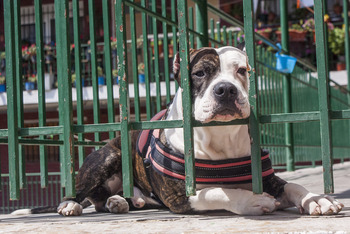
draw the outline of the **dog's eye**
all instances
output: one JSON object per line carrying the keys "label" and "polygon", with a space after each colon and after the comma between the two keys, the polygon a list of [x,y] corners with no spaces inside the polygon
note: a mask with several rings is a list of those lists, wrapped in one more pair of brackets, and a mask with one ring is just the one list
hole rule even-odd
{"label": "dog's eye", "polygon": [[202,71],[196,71],[198,72],[194,73],[195,76],[200,77],[202,77],[206,74]]}
{"label": "dog's eye", "polygon": [[242,68],[242,67],[238,69],[237,72],[238,73],[244,76],[246,75],[247,69],[246,68]]}

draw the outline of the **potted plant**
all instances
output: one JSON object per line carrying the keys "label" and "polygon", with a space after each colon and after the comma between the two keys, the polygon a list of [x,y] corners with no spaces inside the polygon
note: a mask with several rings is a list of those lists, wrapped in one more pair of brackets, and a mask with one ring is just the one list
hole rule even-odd
{"label": "potted plant", "polygon": [[345,59],[344,55],[345,47],[345,27],[341,27],[343,28],[335,28],[329,32],[329,47],[333,54],[338,55],[337,70],[344,70],[345,68]]}
{"label": "potted plant", "polygon": [[[303,29],[303,27],[299,24],[292,24],[290,28],[289,29],[289,40],[295,42],[300,42],[305,41],[305,36],[306,38],[307,31]],[[280,28],[276,31],[277,39],[279,41],[281,41],[281,30]]]}
{"label": "potted plant", "polygon": [[139,83],[141,84],[145,83],[145,73],[144,75],[145,70],[145,66],[143,62],[142,62],[138,64],[138,73]]}
{"label": "potted plant", "polygon": [[6,63],[6,56],[5,52],[0,52],[0,71],[5,71]]}
{"label": "potted plant", "polygon": [[[71,75],[71,81],[74,87],[76,87],[76,74],[73,72]],[[81,79],[82,87],[84,87],[84,79],[83,78]]]}
{"label": "potted plant", "polygon": [[98,69],[98,85],[105,85],[105,77],[103,75],[103,71],[102,67],[98,66],[97,71]]}
{"label": "potted plant", "polygon": [[37,76],[34,74],[33,74],[29,76],[28,77],[25,83],[25,90],[30,91],[35,89],[35,85],[37,81]]}
{"label": "potted plant", "polygon": [[36,62],[36,46],[37,45],[33,44],[28,48],[28,52],[30,56],[31,62],[34,63]]}
{"label": "potted plant", "polygon": [[115,84],[119,84],[118,69],[113,69],[112,72],[113,79]]}
{"label": "potted plant", "polygon": [[258,34],[259,34],[266,38],[270,38],[270,33],[271,35],[272,29],[270,28],[265,28],[257,30]]}
{"label": "potted plant", "polygon": [[311,19],[306,20],[302,26],[302,28],[306,31],[311,34],[314,41],[314,42],[316,41],[315,36],[315,23],[313,18],[309,18]]}
{"label": "potted plant", "polygon": [[1,72],[0,74],[0,93],[5,92],[6,90],[6,79],[5,74],[4,76]]}
{"label": "potted plant", "polygon": [[171,38],[170,43],[168,46],[168,55],[169,57],[173,57],[174,51],[174,46],[173,41]]}

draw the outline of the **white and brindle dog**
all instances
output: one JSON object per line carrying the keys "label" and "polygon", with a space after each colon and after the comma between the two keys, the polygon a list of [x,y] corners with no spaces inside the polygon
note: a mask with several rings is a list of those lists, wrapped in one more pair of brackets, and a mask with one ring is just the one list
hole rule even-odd
{"label": "white and brindle dog", "polygon": [[[160,205],[168,207],[172,212],[181,213],[215,210],[226,210],[239,215],[260,215],[289,207],[296,207],[303,213],[314,215],[323,215],[338,214],[344,205],[330,196],[311,193],[302,186],[287,182],[274,175],[271,163],[266,152],[262,154],[264,194],[256,194],[252,192],[250,167],[251,141],[247,125],[231,125],[229,126],[199,127],[194,128],[194,152],[196,161],[197,191],[195,196],[187,197],[185,190],[183,157],[184,151],[184,137],[182,129],[146,130],[141,133],[134,133],[132,139],[133,146],[134,190],[135,196],[129,201],[122,197],[122,182],[120,140],[116,138],[99,150],[94,152],[87,157],[79,170],[76,180],[76,198],[67,198],[57,207],[44,207],[23,211],[15,211],[15,214],[26,213],[39,213],[57,210],[59,214],[66,216],[81,215],[83,208],[92,203],[98,212],[124,213],[129,211],[129,207],[140,208],[149,206]],[[248,59],[244,50],[232,47],[223,47],[218,49],[206,48],[190,51],[190,72],[192,89],[193,113],[194,118],[203,123],[214,121],[224,122],[239,119],[248,118],[250,114],[250,107],[248,95],[249,85],[249,68]],[[155,119],[178,120],[182,119],[182,91],[181,86],[168,109],[157,115]],[[176,55],[173,66],[176,80],[180,83],[180,57]]]}

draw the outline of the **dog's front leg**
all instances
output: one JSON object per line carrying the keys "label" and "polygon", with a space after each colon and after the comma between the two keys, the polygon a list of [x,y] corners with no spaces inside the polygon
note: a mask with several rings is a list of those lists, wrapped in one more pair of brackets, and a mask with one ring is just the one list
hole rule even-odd
{"label": "dog's front leg", "polygon": [[[283,195],[287,197],[288,202],[295,206],[299,209],[300,213],[306,213],[312,215],[327,215],[336,214],[340,212],[344,206],[344,205],[336,200],[331,196],[315,194],[310,192],[302,186],[297,184],[291,183],[287,183],[284,187],[285,194]],[[285,206],[283,203],[286,203],[282,201],[282,205],[280,206]]]}
{"label": "dog's front leg", "polygon": [[211,188],[206,188],[201,190],[197,191],[197,195],[189,198],[189,201],[192,209],[196,211],[219,210],[227,210],[237,214],[244,215],[261,215],[265,213],[269,213],[274,211],[279,204],[273,197],[266,193],[260,194],[255,194],[251,191],[240,189]]}

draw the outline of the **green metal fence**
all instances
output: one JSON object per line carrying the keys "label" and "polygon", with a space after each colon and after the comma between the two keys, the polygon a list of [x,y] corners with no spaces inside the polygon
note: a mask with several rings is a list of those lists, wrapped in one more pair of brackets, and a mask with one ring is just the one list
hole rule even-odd
{"label": "green metal fence", "polygon": [[[317,56],[317,69],[299,58],[295,71],[290,76],[275,70],[274,54],[270,51],[277,48],[274,43],[255,33],[252,1],[244,1],[244,25],[205,1],[194,1],[194,8],[188,8],[188,2],[184,0],[170,0],[171,11],[167,11],[168,1],[162,0],[160,10],[155,1],[141,0],[140,4],[130,0],[102,1],[103,9],[104,49],[104,64],[107,87],[108,123],[101,123],[99,109],[99,91],[97,74],[95,16],[93,0],[88,1],[90,24],[91,76],[93,95],[93,124],[83,124],[84,110],[81,65],[81,46],[79,38],[78,0],[73,0],[73,25],[69,25],[68,12],[68,0],[55,0],[55,11],[57,66],[57,75],[59,99],[59,126],[48,127],[45,121],[45,97],[43,73],[44,68],[41,15],[41,0],[35,0],[36,30],[37,63],[39,128],[23,128],[23,110],[21,60],[19,0],[4,0],[4,12],[6,55],[6,68],[8,115],[8,129],[0,129],[1,143],[8,144],[9,160],[9,189],[10,199],[15,200],[20,199],[20,190],[29,186],[24,170],[25,166],[22,144],[40,145],[40,176],[42,189],[50,185],[45,154],[46,145],[60,145],[60,182],[66,196],[75,196],[75,163],[81,164],[84,158],[83,146],[102,146],[100,133],[109,132],[109,138],[115,137],[115,131],[121,135],[124,197],[131,197],[133,184],[129,132],[133,130],[163,128],[184,128],[185,142],[186,180],[186,189],[188,196],[195,193],[192,127],[217,125],[218,123],[201,124],[192,119],[190,87],[188,69],[189,49],[209,46],[236,45],[242,38],[243,28],[247,52],[252,69],[250,79],[250,101],[252,109],[250,119],[233,121],[225,124],[249,124],[254,142],[252,146],[253,192],[262,193],[260,154],[260,146],[270,148],[274,164],[292,170],[297,162],[323,161],[325,193],[333,192],[332,158],[349,158],[349,120],[350,116],[349,103],[349,91],[336,85],[330,87],[326,60],[325,26],[323,22],[324,1],[315,1],[315,9]],[[153,114],[165,107],[171,98],[173,81],[170,77],[171,63],[169,48],[179,52],[181,59],[184,116],[183,120],[171,121],[149,121]],[[77,94],[77,124],[73,124],[71,67],[69,28],[73,26],[74,30],[76,90]],[[115,27],[117,42],[117,66],[120,79],[118,86],[113,85],[110,34],[110,27]],[[145,84],[145,94],[140,94],[137,67],[140,61],[144,62]],[[209,13],[233,26],[222,27],[213,20],[208,19]],[[282,36],[283,53],[288,53],[288,39],[285,32]],[[109,10],[111,6],[115,8],[115,25],[111,24]],[[85,141],[84,134],[94,132],[94,141]],[[46,139],[47,135],[60,135],[60,140]],[[79,150],[79,163],[74,160],[75,149]],[[282,16],[282,28],[287,29],[287,21]],[[137,48],[137,41],[142,41],[142,53]],[[119,88],[119,96],[113,97],[114,88]],[[115,122],[115,114],[120,114],[120,122]],[[285,8],[285,0],[281,0],[282,13]],[[141,14],[141,22],[136,20],[137,14]],[[131,121],[131,113],[135,114],[135,121]],[[146,120],[141,119],[142,113],[146,113]],[[258,47],[256,41],[262,41],[263,45]],[[145,112],[141,106],[144,100]],[[133,98],[129,97],[130,93],[134,93]]]}

